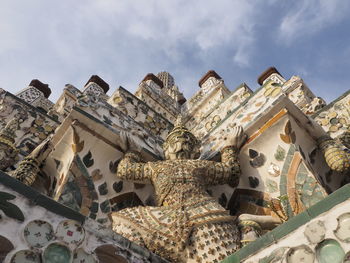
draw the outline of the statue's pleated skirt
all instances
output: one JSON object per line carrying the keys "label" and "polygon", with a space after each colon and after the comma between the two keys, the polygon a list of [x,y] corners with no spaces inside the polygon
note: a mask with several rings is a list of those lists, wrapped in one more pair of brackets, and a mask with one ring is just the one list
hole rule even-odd
{"label": "statue's pleated skirt", "polygon": [[151,251],[172,262],[219,262],[238,249],[240,239],[238,230],[233,217],[210,197],[197,202],[188,202],[184,204],[176,206],[148,207],[137,207],[124,209],[119,212],[112,213],[113,225],[113,230],[134,242],[149,249]]}

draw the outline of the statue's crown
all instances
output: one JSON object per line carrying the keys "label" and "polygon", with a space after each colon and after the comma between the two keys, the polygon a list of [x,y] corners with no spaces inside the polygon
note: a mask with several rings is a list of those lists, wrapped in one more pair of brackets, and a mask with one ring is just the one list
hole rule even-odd
{"label": "statue's crown", "polygon": [[189,136],[193,142],[193,144],[198,144],[198,141],[196,137],[187,129],[183,123],[183,118],[180,113],[177,118],[174,124],[174,128],[173,129],[167,136],[165,143],[166,144],[168,143],[170,139],[176,135],[180,135],[185,134],[189,135]]}

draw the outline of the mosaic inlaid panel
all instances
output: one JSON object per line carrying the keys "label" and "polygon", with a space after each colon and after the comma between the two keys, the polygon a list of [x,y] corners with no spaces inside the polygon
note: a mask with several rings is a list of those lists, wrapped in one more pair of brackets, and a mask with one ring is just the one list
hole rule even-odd
{"label": "mosaic inlaid panel", "polygon": [[314,119],[323,127],[332,138],[336,138],[345,132],[349,130],[350,126],[350,92],[347,92],[341,96],[333,102],[319,111],[313,115]]}
{"label": "mosaic inlaid panel", "polygon": [[54,237],[54,233],[53,228],[50,223],[40,220],[34,220],[26,225],[26,226],[23,233],[24,233],[24,237],[28,244],[30,246],[34,248],[36,247],[38,248],[42,247],[52,240]]}
{"label": "mosaic inlaid panel", "polygon": [[108,102],[112,105],[116,107],[136,121],[143,125],[144,128],[149,130],[152,134],[160,136],[164,139],[173,126],[168,120],[158,113],[157,109],[152,108],[148,105],[124,89],[119,87],[117,91],[112,95]]}
{"label": "mosaic inlaid panel", "polygon": [[18,119],[22,119],[19,128],[15,133],[15,143],[16,147],[20,150],[20,155],[25,156],[29,153],[49,135],[53,133],[59,123],[49,116],[43,113],[34,107],[24,103],[13,95],[1,89],[0,92],[0,128],[3,128],[8,122],[14,118]]}
{"label": "mosaic inlaid panel", "polygon": [[224,119],[232,110],[240,105],[246,99],[251,96],[251,91],[246,85],[241,85],[232,93],[221,101],[210,110],[203,116],[190,121],[189,121],[188,125],[194,128],[191,128],[191,132],[192,132],[199,138],[203,137],[208,132],[218,125],[222,119]]}
{"label": "mosaic inlaid panel", "polygon": [[[13,209],[12,213],[6,213],[1,215],[0,233],[4,234],[7,238],[0,236],[0,260],[6,262],[31,263],[49,262],[76,263],[87,262],[85,263],[111,262],[100,256],[106,251],[104,246],[111,246],[115,248],[113,256],[118,262],[137,262],[141,263],[160,262],[166,262],[155,255],[123,238],[108,228],[101,225],[93,220],[85,219],[79,222],[75,220],[66,218],[65,215],[71,218],[74,214],[69,208],[65,207],[42,195],[38,197],[46,208],[34,203],[22,195],[7,187],[1,183],[4,181],[14,180],[14,187],[20,183],[0,172],[1,179],[0,182],[0,197],[11,197],[11,204],[23,213],[23,219],[19,220],[14,217],[15,210]],[[29,191],[29,187],[23,186],[18,191],[27,190],[26,195]],[[1,198],[0,203],[4,203]],[[57,214],[51,211],[59,212]],[[1,205],[0,209],[4,209]]]}

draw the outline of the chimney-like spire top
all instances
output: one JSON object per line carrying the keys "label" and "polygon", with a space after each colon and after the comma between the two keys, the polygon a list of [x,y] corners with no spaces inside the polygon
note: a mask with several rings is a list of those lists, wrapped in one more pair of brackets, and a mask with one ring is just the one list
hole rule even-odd
{"label": "chimney-like spire top", "polygon": [[51,93],[51,89],[50,89],[48,84],[45,84],[38,80],[38,79],[34,79],[30,82],[29,86],[33,86],[34,87],[40,91],[44,94],[45,98],[49,98],[49,97]]}
{"label": "chimney-like spire top", "polygon": [[92,75],[85,85],[84,87],[85,87],[91,82],[95,83],[102,88],[105,93],[107,93],[109,89],[109,84],[107,83],[101,78],[97,75]]}
{"label": "chimney-like spire top", "polygon": [[282,76],[275,67],[270,67],[267,69],[262,73],[261,74],[258,78],[257,81],[261,86],[265,80],[270,76],[275,73],[276,73],[281,76]]}

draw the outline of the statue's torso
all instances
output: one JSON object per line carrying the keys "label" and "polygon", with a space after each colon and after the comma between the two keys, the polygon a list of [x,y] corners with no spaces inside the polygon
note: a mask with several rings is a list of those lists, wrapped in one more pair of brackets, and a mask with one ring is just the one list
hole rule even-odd
{"label": "statue's torso", "polygon": [[206,185],[206,176],[212,162],[201,160],[170,160],[161,162],[149,163],[153,174],[152,178],[153,178],[152,182],[154,186],[158,202],[158,205],[162,206],[175,205],[182,205],[189,201],[191,202],[205,198],[208,198],[209,196],[205,189]]}
{"label": "statue's torso", "polygon": [[[213,244],[225,253],[232,253],[237,247],[239,236],[233,218],[217,201],[206,192],[207,184],[215,184],[215,178],[221,178],[230,172],[230,168],[221,163],[203,160],[166,160],[168,161],[149,162],[140,166],[137,172],[150,179],[154,186],[157,200],[157,206],[142,206],[124,209],[113,214],[114,225],[113,229],[119,233],[125,232],[126,237],[141,240],[147,248],[168,259],[175,262],[191,262],[195,260],[193,251],[198,250],[195,254],[199,255],[206,252]],[[130,229],[136,228],[139,234],[135,236],[126,231],[122,222],[131,226]],[[217,236],[212,241],[212,235]],[[208,235],[209,230],[214,234]],[[197,260],[202,258],[197,255]]]}

